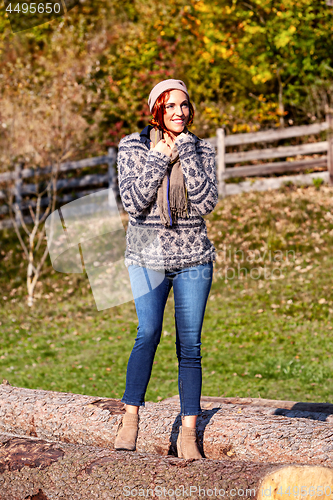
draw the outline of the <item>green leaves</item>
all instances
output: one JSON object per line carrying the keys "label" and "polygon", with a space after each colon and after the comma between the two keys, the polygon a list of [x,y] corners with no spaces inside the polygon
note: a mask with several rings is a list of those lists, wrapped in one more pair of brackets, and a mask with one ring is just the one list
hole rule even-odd
{"label": "green leaves", "polygon": [[333,48],[331,43],[333,11],[323,0],[287,0],[283,3],[275,3],[269,0],[170,0],[159,2],[138,0],[134,1],[97,0],[91,4],[80,4],[70,11],[66,18],[39,27],[15,37],[8,34],[9,21],[0,20],[0,52],[2,57],[4,78],[0,83],[17,89],[18,64],[30,65],[27,75],[31,88],[36,94],[61,71],[70,72],[86,90],[86,105],[78,110],[88,123],[94,123],[95,127],[89,138],[92,144],[99,143],[102,149],[117,143],[121,137],[146,125],[150,117],[147,100],[151,88],[160,80],[173,77],[182,79],[187,83],[191,97],[196,106],[196,117],[192,131],[203,136],[214,135],[216,126],[225,126],[228,133],[241,132],[280,125],[283,115],[295,125],[323,119],[325,102],[329,102],[333,93],[331,81],[333,64]]}

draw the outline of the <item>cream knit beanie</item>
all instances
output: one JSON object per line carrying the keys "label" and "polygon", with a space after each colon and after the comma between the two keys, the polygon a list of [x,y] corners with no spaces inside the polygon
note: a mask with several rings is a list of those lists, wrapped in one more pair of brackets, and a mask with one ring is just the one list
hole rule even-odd
{"label": "cream knit beanie", "polygon": [[189,96],[186,85],[183,81],[179,80],[172,79],[168,79],[160,82],[152,89],[149,96],[148,103],[151,112],[157,99],[164,91],[169,90],[181,90]]}

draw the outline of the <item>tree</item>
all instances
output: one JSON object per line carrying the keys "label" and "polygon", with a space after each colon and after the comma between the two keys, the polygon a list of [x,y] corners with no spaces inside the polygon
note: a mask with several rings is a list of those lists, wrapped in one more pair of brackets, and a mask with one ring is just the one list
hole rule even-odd
{"label": "tree", "polygon": [[[57,180],[61,163],[84,152],[84,135],[92,129],[80,113],[85,94],[85,88],[79,86],[74,76],[60,68],[57,74],[44,81],[31,75],[31,68],[29,64],[23,65],[17,60],[14,73],[7,72],[1,83],[1,122],[6,125],[4,132],[0,137],[1,153],[0,160],[2,168],[15,174],[15,182],[7,190],[7,201],[13,224],[27,262],[27,279],[28,305],[32,307],[34,300],[34,291],[44,263],[49,251],[45,247],[45,229],[44,222],[49,213],[55,210],[57,195]],[[29,172],[34,180],[34,184],[23,184],[23,179],[28,177]],[[30,218],[23,215],[29,209]]]}

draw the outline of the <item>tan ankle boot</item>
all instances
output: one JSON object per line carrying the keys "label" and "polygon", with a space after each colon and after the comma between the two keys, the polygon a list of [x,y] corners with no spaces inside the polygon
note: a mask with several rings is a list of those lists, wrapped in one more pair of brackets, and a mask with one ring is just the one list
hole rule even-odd
{"label": "tan ankle boot", "polygon": [[179,427],[179,433],[177,441],[177,452],[179,458],[192,459],[199,459],[203,458],[198,448],[196,440],[196,429],[183,426]]}
{"label": "tan ankle boot", "polygon": [[116,450],[125,450],[134,451],[136,447],[136,441],[138,432],[139,416],[138,414],[133,414],[126,412],[123,417],[122,422],[119,424],[114,446]]}

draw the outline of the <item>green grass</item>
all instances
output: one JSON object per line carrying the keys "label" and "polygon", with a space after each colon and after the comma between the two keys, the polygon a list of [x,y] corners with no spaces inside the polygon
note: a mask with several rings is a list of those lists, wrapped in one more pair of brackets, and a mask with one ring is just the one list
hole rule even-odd
{"label": "green grass", "polygon": [[[206,217],[208,233],[218,252],[213,284],[207,306],[202,335],[203,395],[251,397],[332,402],[333,356],[333,286],[332,279],[333,257],[330,250],[333,242],[333,189],[324,186],[303,188],[292,186],[277,191],[243,194],[221,200],[213,213]],[[86,275],[65,275],[54,271],[48,262],[37,289],[37,301],[32,309],[25,304],[25,263],[14,232],[6,230],[1,233],[0,290],[0,376],[16,386],[121,398],[125,387],[127,361],[136,336],[137,320],[134,301],[103,311],[97,311]],[[158,348],[146,400],[157,401],[178,393],[174,319],[174,299],[171,291],[166,307],[161,342]]]}

